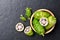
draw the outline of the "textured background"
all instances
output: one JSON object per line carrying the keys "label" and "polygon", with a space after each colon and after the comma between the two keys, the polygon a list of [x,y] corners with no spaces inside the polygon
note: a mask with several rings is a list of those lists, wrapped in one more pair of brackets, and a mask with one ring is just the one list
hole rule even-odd
{"label": "textured background", "polygon": [[[0,40],[60,40],[60,24],[59,26],[60,22],[60,17],[59,19],[60,15],[60,1],[59,0],[55,1],[57,0],[0,0]],[[53,12],[57,19],[57,23],[55,29],[50,33],[44,37],[40,36],[36,34],[33,35],[35,36],[30,37],[26,36],[22,31],[21,33],[16,31],[15,29],[15,25],[19,22],[22,22],[19,18],[20,14],[23,14],[24,16],[25,10],[26,7],[31,7],[33,12],[38,9],[43,8],[45,8],[51,10]],[[28,25],[29,21],[28,19],[26,23],[23,22],[23,24],[25,24],[25,26],[28,26],[29,24]]]}

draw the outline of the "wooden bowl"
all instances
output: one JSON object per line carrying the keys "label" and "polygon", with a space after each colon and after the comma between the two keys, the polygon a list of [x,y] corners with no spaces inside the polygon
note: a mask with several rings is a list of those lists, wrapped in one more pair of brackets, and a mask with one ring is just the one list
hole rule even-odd
{"label": "wooden bowl", "polygon": [[[33,13],[30,20],[30,25],[32,29],[36,32],[32,24],[32,21],[35,13]],[[53,16],[55,15],[49,10],[47,9],[40,9],[36,11],[45,11],[49,13]],[[45,34],[48,34],[49,33],[54,29],[55,25],[52,27],[52,28],[45,32]]]}

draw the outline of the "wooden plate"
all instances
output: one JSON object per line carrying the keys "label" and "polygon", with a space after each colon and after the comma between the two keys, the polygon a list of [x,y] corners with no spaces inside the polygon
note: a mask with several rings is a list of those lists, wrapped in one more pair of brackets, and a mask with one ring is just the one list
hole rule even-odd
{"label": "wooden plate", "polygon": [[[40,9],[36,11],[44,11],[48,12],[53,16],[55,15],[49,10],[47,9]],[[35,13],[33,13],[30,20],[30,25],[32,29],[36,32],[34,28],[33,29],[32,21]],[[48,34],[49,33],[54,29],[55,25],[52,27],[52,28],[45,32],[45,34]]]}

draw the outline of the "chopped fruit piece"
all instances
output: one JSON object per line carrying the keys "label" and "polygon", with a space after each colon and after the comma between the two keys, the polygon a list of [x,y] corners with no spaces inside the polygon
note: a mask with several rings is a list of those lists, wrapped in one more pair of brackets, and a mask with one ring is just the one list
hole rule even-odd
{"label": "chopped fruit piece", "polygon": [[16,30],[21,32],[22,31],[24,30],[24,25],[21,23],[17,23],[16,26]]}

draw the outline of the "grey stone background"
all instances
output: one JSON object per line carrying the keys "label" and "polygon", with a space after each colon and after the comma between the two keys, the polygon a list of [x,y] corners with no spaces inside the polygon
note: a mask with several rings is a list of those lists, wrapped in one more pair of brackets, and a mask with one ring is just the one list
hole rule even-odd
{"label": "grey stone background", "polygon": [[[0,40],[60,40],[60,0],[0,0]],[[19,18],[20,14],[23,14],[24,16],[25,12],[25,8],[27,7],[31,7],[32,8],[32,12],[33,12],[38,9],[45,8],[51,10],[53,12],[57,19],[57,21],[55,29],[50,33],[46,35],[45,36],[45,37],[40,36],[35,33],[34,36],[30,37],[26,36],[22,31],[21,33],[16,31],[15,29],[15,25],[19,22],[23,22],[21,23],[25,24],[25,27],[29,25],[29,21],[28,19],[26,23],[21,21]]]}

